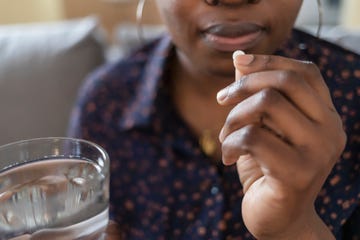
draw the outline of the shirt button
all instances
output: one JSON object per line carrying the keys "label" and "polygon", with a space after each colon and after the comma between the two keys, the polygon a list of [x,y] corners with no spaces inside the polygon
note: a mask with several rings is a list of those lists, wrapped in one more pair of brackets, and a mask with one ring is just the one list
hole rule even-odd
{"label": "shirt button", "polygon": [[213,186],[211,189],[211,194],[215,195],[219,192],[219,188],[217,186]]}

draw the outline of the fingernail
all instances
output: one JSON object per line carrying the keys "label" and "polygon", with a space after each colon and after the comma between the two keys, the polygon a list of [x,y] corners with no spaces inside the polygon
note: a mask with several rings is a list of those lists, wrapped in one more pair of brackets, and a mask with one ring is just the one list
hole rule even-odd
{"label": "fingernail", "polygon": [[225,88],[221,90],[217,93],[217,100],[218,102],[222,102],[227,98],[228,94],[228,87]]}
{"label": "fingernail", "polygon": [[253,62],[254,60],[254,55],[248,54],[244,55],[236,55],[234,61],[236,64],[246,66]]}

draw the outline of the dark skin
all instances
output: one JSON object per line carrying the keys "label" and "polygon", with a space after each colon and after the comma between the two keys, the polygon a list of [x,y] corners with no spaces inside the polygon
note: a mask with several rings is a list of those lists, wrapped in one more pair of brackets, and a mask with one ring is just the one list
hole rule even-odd
{"label": "dark skin", "polygon": [[236,104],[228,116],[219,137],[222,144],[223,162],[227,165],[236,163],[245,195],[242,205],[243,217],[249,230],[259,239],[335,239],[316,213],[314,207],[314,202],[324,182],[344,148],[346,137],[342,129],[341,120],[333,105],[327,88],[316,66],[310,63],[297,61],[276,56],[250,55],[254,59],[248,64],[241,64],[241,58],[250,57],[246,55],[237,57],[234,61],[238,74],[242,76],[241,82],[235,82],[224,90],[225,94],[218,93],[218,102],[223,105]]}
{"label": "dark skin", "polygon": [[111,221],[110,221],[106,230],[106,235],[105,239],[108,240],[121,240],[121,233],[119,227],[115,222]]}
{"label": "dark skin", "polygon": [[[221,130],[224,121],[232,106],[220,106],[214,100],[218,91],[234,81],[234,66],[232,60],[232,52],[240,48],[236,47],[227,51],[218,50],[211,45],[204,36],[204,31],[212,25],[219,24],[238,24],[240,28],[247,28],[252,24],[263,27],[261,38],[256,39],[257,45],[244,46],[243,50],[247,52],[255,52],[271,54],[286,37],[292,26],[302,1],[295,1],[295,3],[288,3],[288,1],[281,1],[275,4],[270,1],[263,1],[256,3],[249,3],[240,0],[224,1],[224,6],[210,6],[201,0],[191,1],[164,1],[158,0],[159,11],[162,15],[177,48],[177,57],[174,61],[172,83],[174,101],[180,113],[197,135],[201,135],[204,130],[208,129],[214,132],[215,137]],[[215,160],[221,159],[221,147],[219,142],[217,150],[213,156]],[[292,15],[283,17],[285,10]],[[209,115],[213,116],[210,122]],[[287,22],[287,26],[281,23]],[[281,24],[280,28],[276,27]]]}
{"label": "dark skin", "polygon": [[[210,5],[202,0],[157,0],[159,10],[176,47],[176,55],[172,65],[172,90],[174,101],[181,115],[196,134],[200,135],[207,128],[219,133],[219,147],[212,158],[219,159],[226,165],[236,164],[245,195],[242,204],[243,219],[250,232],[258,239],[272,240],[293,239],[335,239],[331,232],[316,213],[314,207],[314,202],[324,182],[345,146],[346,138],[340,118],[334,107],[323,79],[318,69],[314,64],[271,55],[289,35],[303,0],[259,0],[255,1],[235,0],[223,0],[217,5]],[[245,51],[247,55],[239,55],[232,59],[233,52],[239,49]]]}

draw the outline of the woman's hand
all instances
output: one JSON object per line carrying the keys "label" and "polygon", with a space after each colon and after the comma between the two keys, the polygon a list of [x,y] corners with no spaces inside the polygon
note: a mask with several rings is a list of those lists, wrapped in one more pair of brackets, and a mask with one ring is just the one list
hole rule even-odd
{"label": "woman's hand", "polygon": [[107,227],[105,237],[104,239],[107,240],[120,240],[122,239],[121,234],[119,229],[119,225],[115,222],[110,220]]}
{"label": "woman's hand", "polygon": [[219,137],[222,144],[223,163],[227,165],[236,163],[241,182],[243,186],[245,194],[242,205],[243,218],[248,229],[257,239],[335,239],[316,213],[314,207],[314,202],[323,184],[343,150],[346,140],[341,120],[333,105],[328,89],[318,69],[314,64],[276,56],[254,55],[239,55],[234,58],[237,80],[232,84],[218,93],[218,102],[223,105],[234,105],[227,118]]}

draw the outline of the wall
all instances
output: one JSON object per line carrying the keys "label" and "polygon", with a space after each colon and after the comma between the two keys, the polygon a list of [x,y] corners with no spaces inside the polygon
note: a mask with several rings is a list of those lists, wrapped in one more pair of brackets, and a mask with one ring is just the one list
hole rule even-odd
{"label": "wall", "polygon": [[[303,4],[301,9],[296,23],[298,26],[309,25],[318,25],[319,21],[319,14],[317,2],[316,0],[303,0]],[[339,10],[339,6],[335,4],[330,4],[329,0],[328,1],[322,0],[322,15],[323,13],[322,20],[324,25],[337,25],[339,22],[339,16],[340,12]],[[358,1],[360,0],[355,0]]]}
{"label": "wall", "polygon": [[360,28],[360,12],[359,14],[360,6],[360,1],[358,0],[344,0],[342,3],[341,19],[340,20],[342,25],[346,27],[351,29],[355,29],[359,30]]}
{"label": "wall", "polygon": [[[65,18],[80,17],[95,13],[99,15],[105,27],[110,31],[118,22],[129,21],[135,21],[135,15],[137,0],[0,0],[0,24],[17,23],[21,22],[52,21],[59,20]],[[358,11],[360,8],[360,0],[343,0],[342,3],[339,20],[340,24],[351,27],[360,28],[360,15]],[[304,7],[307,10],[301,12],[300,21],[301,24],[317,23],[317,8],[315,0],[304,0]],[[144,22],[157,23],[160,21],[155,7],[154,0],[147,0],[144,11]],[[331,7],[327,7],[325,3],[332,2],[339,0],[324,0],[324,22],[326,23],[335,21],[338,13],[334,11]]]}
{"label": "wall", "polygon": [[55,21],[64,18],[64,13],[62,0],[0,0],[0,24],[20,23],[25,22],[51,21]]}
{"label": "wall", "polygon": [[[114,28],[121,22],[136,22],[136,12],[137,0],[63,0],[64,7],[65,17],[69,18],[80,17],[89,15],[94,14],[98,15],[103,25],[108,32],[113,32]],[[143,13],[143,23],[150,23],[152,24],[161,22],[154,0],[146,0]]]}

